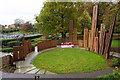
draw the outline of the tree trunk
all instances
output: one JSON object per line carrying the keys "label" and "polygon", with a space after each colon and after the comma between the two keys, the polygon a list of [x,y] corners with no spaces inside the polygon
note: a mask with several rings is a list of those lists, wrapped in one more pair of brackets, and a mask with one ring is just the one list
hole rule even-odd
{"label": "tree trunk", "polygon": [[61,31],[62,37],[62,39],[65,39],[66,37],[66,33],[62,32]]}

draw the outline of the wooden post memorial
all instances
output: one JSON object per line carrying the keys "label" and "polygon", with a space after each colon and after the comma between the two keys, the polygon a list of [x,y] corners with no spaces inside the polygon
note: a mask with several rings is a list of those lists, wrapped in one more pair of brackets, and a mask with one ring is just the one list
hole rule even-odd
{"label": "wooden post memorial", "polygon": [[[98,10],[98,6],[97,5],[93,7],[93,13],[92,22],[92,26],[91,30],[85,29],[84,30],[84,39],[83,40],[84,44],[84,48],[87,50],[91,49],[90,50],[90,51],[98,53],[106,57],[107,58],[109,58],[109,55],[111,43],[114,29],[116,17],[113,17],[110,27],[109,31],[106,33],[105,30],[105,26],[106,25],[102,24],[101,23],[100,34],[98,28],[96,28],[97,24],[97,18]],[[83,46],[79,43],[82,43],[82,41],[78,40],[79,47]]]}

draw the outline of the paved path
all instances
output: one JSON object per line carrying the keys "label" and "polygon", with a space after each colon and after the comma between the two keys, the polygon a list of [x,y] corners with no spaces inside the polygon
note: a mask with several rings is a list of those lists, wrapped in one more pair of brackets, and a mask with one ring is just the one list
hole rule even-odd
{"label": "paved path", "polygon": [[42,78],[96,78],[98,76],[106,75],[112,73],[113,71],[113,69],[108,69],[99,71],[84,73],[80,73],[68,74],[56,74],[52,75],[48,74],[44,75],[45,74],[23,74],[15,73],[17,74],[11,73],[4,73],[2,74],[3,78],[34,78],[36,76],[40,76]]}
{"label": "paved path", "polygon": [[[20,68],[14,71],[16,72],[13,73],[18,73],[31,74],[56,74],[48,71],[38,69],[33,65],[32,64],[33,59],[39,54],[43,52],[44,51],[46,50],[44,50],[38,53],[37,51],[37,47],[35,47],[35,52],[32,52],[26,56],[25,61],[19,61],[15,62],[16,66],[16,67]],[[52,49],[51,47],[50,51]],[[49,50],[48,48],[47,50]],[[53,47],[53,49],[54,49],[54,48]]]}
{"label": "paved path", "polygon": [[116,57],[119,57],[120,59],[120,53],[114,52],[110,52],[110,55],[112,55]]}

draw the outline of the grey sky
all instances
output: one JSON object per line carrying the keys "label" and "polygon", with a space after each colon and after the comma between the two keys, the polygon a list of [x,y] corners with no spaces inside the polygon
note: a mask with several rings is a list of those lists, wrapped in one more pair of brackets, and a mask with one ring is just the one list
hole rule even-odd
{"label": "grey sky", "polygon": [[[40,10],[42,9],[43,3],[43,2],[48,1],[46,0],[0,0],[0,24],[5,25],[5,24],[10,25],[8,24],[13,24],[15,19],[23,19],[25,21],[30,21],[34,22],[35,20],[34,21],[35,16],[33,15],[38,14],[39,14]],[[115,0],[83,0],[86,1],[108,1],[106,2],[113,1],[117,1]],[[59,0],[62,1],[68,1],[66,0]],[[53,1],[55,0],[47,0],[49,1]],[[80,1],[82,0],[78,0],[76,1]]]}
{"label": "grey sky", "polygon": [[5,24],[10,25],[8,24],[13,24],[15,19],[22,19],[26,21],[30,21],[34,22],[34,16],[35,14],[39,14],[40,10],[42,9],[43,3],[44,2],[47,0],[0,0],[0,4],[1,2],[0,7],[0,24],[5,25]]}

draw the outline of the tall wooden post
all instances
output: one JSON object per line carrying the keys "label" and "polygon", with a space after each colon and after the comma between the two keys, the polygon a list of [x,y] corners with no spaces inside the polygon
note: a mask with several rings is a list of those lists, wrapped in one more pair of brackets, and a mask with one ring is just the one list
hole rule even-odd
{"label": "tall wooden post", "polygon": [[88,28],[84,29],[84,47],[87,48],[88,46],[88,29],[86,29]]}
{"label": "tall wooden post", "polygon": [[105,44],[105,25],[103,24],[101,24],[100,32],[99,39],[99,54],[103,55]]}
{"label": "tall wooden post", "polygon": [[22,39],[22,45],[24,46],[26,42],[25,41],[25,37],[20,38]]}
{"label": "tall wooden post", "polygon": [[83,47],[83,40],[78,40],[78,45],[79,47]]}
{"label": "tall wooden post", "polygon": [[77,28],[74,28],[73,31],[73,42],[74,44],[78,44],[77,39]]}
{"label": "tall wooden post", "polygon": [[98,28],[96,28],[95,38],[96,37],[98,37]]}
{"label": "tall wooden post", "polygon": [[73,20],[70,20],[69,23],[69,41],[72,42],[73,42]]}
{"label": "tall wooden post", "polygon": [[112,23],[111,23],[109,31],[107,35],[106,36],[106,42],[105,47],[104,54],[106,54],[106,58],[109,58],[109,52],[111,44],[113,34],[114,28],[116,17],[113,17]]}
{"label": "tall wooden post", "polygon": [[91,30],[89,30],[89,33],[88,44],[89,49],[91,46]]}
{"label": "tall wooden post", "polygon": [[98,37],[95,37],[94,40],[94,52],[98,53]]}
{"label": "tall wooden post", "polygon": [[94,40],[96,31],[97,21],[98,8],[98,5],[96,5],[95,7],[94,5],[93,12],[92,23],[91,36],[91,44],[90,51],[94,51]]}

